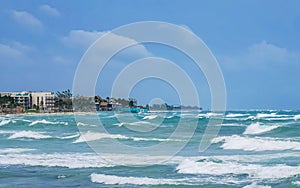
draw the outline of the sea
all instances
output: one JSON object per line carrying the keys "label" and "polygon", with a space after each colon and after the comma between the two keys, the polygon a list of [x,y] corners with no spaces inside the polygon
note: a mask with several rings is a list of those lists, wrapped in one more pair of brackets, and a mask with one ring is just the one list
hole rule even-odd
{"label": "sea", "polygon": [[[101,112],[96,113],[64,114],[0,115],[0,187],[111,187],[236,187],[252,188],[287,187],[300,187],[300,111],[288,110],[241,110],[239,111],[228,111],[222,114],[205,111],[174,111],[139,113]],[[205,147],[201,148],[201,142]]]}

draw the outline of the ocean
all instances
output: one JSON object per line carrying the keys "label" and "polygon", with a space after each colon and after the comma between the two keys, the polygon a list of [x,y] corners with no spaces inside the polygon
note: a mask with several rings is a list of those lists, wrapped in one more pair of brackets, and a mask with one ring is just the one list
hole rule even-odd
{"label": "ocean", "polygon": [[[207,149],[199,152],[199,145],[206,132],[207,126],[210,119],[219,118],[218,114],[204,111],[200,112],[193,111],[175,112],[153,112],[133,114],[128,113],[101,112],[97,113],[98,121],[92,114],[80,114],[78,119],[73,114],[66,115],[59,114],[45,115],[6,115],[0,116],[0,187],[142,187],[242,187],[246,188],[257,187],[300,187],[300,111],[250,110],[248,111],[227,111],[221,124],[214,125],[219,129],[218,134],[211,139]],[[147,149],[166,142],[171,154],[172,148],[179,146],[180,150],[167,156],[159,156],[168,154],[169,150],[162,151]],[[114,142],[133,148],[147,151],[144,156],[140,153],[121,151],[123,149],[115,147]],[[171,135],[178,129],[179,133],[175,138]],[[185,133],[192,130],[191,138]],[[98,120],[104,129],[99,129]],[[195,130],[191,129],[194,124]]]}

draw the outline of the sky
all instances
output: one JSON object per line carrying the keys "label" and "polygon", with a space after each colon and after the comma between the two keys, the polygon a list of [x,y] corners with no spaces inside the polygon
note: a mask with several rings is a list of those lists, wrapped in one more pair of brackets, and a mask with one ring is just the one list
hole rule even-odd
{"label": "sky", "polygon": [[[170,1],[166,0],[131,0],[67,1],[55,0],[51,1],[35,0],[22,1],[12,0],[1,0],[0,5],[0,91],[61,91],[72,87],[76,69],[83,55],[90,45],[106,33],[126,24],[144,21],[158,21],[172,23],[188,29],[201,38],[216,58],[222,71],[226,86],[227,109],[300,109],[300,103],[300,1],[294,0],[285,1],[281,0],[276,1],[268,0],[263,1],[255,0],[200,1],[196,0],[182,1],[174,0]],[[110,96],[112,83],[121,70],[133,61],[143,57],[154,56],[162,57],[171,60],[184,69],[197,87],[201,105],[205,110],[210,108],[211,99],[208,85],[202,72],[194,69],[190,60],[179,52],[169,47],[152,44],[141,44],[126,52],[121,52],[105,68],[99,77],[96,88],[96,93],[102,96]],[[180,97],[173,86],[158,79],[146,79],[135,86],[130,95],[137,98],[141,104],[150,103],[152,99],[159,98],[170,104],[177,104]]]}

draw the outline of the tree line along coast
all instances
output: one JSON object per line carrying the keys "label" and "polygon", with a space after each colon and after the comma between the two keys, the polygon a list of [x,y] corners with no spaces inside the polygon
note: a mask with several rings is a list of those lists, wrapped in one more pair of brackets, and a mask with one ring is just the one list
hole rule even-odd
{"label": "tree line along coast", "polygon": [[127,111],[136,112],[136,110],[146,112],[149,110],[158,110],[162,111],[167,110],[179,110],[183,109],[196,110],[200,110],[202,109],[196,106],[170,105],[166,103],[162,104],[155,104],[142,106],[137,104],[137,100],[133,98],[119,98],[109,97],[103,98],[99,95],[91,97],[81,96],[74,96],[69,89],[61,91],[57,91],[54,95],[54,92],[28,92],[24,91],[20,92],[0,92],[0,113],[3,114],[33,113],[50,113],[81,112],[104,111],[115,111],[120,110]]}

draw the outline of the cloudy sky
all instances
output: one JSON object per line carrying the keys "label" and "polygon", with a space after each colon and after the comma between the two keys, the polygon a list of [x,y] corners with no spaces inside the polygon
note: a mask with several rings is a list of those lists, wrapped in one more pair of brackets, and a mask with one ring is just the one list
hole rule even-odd
{"label": "cloudy sky", "polygon": [[[192,31],[204,41],[219,62],[226,84],[228,109],[300,109],[300,2],[296,0],[262,1],[257,0],[241,1],[182,1],[153,0],[109,1],[35,1],[31,0],[25,1],[5,0],[0,2],[0,68],[0,91],[18,91],[22,90],[45,91],[56,91],[71,88],[77,65],[85,52],[92,43],[104,34],[125,24],[142,21],[161,21],[180,25]],[[104,72],[100,74],[96,89],[97,93],[103,96],[109,96],[113,80],[124,67],[139,58],[151,56],[162,57],[173,61],[184,68],[195,84],[199,93],[201,105],[207,109],[210,105],[210,94],[209,89],[202,73],[186,65],[189,60],[171,49],[161,46],[144,44],[118,55],[106,68]],[[153,98],[160,98],[169,103],[178,103],[177,90],[162,81],[149,79],[137,85],[132,92],[132,96],[138,98],[143,105]]]}

